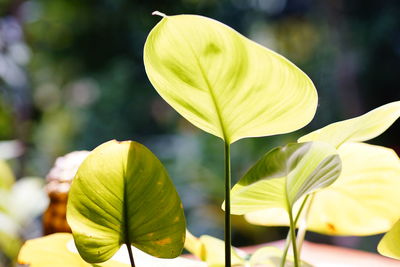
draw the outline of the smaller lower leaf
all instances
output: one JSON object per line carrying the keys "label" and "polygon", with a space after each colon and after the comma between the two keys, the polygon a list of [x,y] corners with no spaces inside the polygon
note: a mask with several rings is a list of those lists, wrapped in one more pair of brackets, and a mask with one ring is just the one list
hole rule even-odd
{"label": "smaller lower leaf", "polygon": [[184,245],[186,224],[182,204],[174,186],[162,164],[153,153],[141,144],[131,141],[118,142],[114,140],[104,143],[91,152],[81,165],[72,183],[67,206],[67,219],[73,233],[76,246],[81,255],[87,262],[94,263],[103,262],[111,258],[119,249],[122,244],[132,245],[141,250],[153,256],[163,258],[173,258],[179,256]]}
{"label": "smaller lower leaf", "polygon": [[398,220],[394,225],[390,231],[386,233],[379,243],[377,249],[380,254],[385,256],[399,260],[400,260],[400,220]]}

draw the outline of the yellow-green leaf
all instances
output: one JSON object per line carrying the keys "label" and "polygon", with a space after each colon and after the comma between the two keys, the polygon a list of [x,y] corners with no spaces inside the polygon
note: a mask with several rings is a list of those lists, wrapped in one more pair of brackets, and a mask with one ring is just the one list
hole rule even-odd
{"label": "yellow-green leaf", "polygon": [[385,256],[396,259],[400,260],[400,220],[398,220],[389,232],[386,233],[379,243],[377,248],[379,253]]}
{"label": "yellow-green leaf", "polygon": [[337,147],[346,142],[359,142],[371,139],[381,134],[395,122],[400,116],[400,101],[396,101],[377,108],[361,116],[354,118],[330,124],[320,129],[310,133],[300,138],[298,142],[317,141],[322,141],[330,143]]}
{"label": "yellow-green leaf", "polygon": [[393,150],[383,147],[360,143],[346,143],[339,148],[339,154],[342,160],[343,167],[341,175],[333,185],[317,193],[311,206],[308,229],[320,233],[338,235],[370,235],[388,231],[393,223],[399,218],[400,196],[400,160]]}
{"label": "yellow-green leaf", "polygon": [[[55,267],[53,266],[62,267],[91,267],[92,265],[87,263],[80,257],[78,253],[75,253],[68,248],[68,246],[73,240],[72,234],[67,233],[58,233],[40,238],[29,240],[23,245],[19,253],[18,260],[19,264],[26,264],[32,267]],[[95,266],[112,267],[126,267],[131,266],[119,262],[111,260]]]}
{"label": "yellow-green leaf", "polygon": [[[311,205],[307,225],[308,230],[325,234],[336,235],[369,235],[381,233],[389,230],[391,226],[399,218],[400,196],[399,192],[400,184],[400,159],[393,150],[383,147],[360,143],[346,143],[337,150],[342,160],[342,172],[339,178],[332,185],[317,192]],[[275,209],[273,210],[262,210],[246,214],[246,218],[250,223],[264,225],[288,225],[288,219],[283,209]]]}
{"label": "yellow-green leaf", "polygon": [[294,143],[281,147],[275,148],[264,155],[239,181],[233,188],[231,192],[232,194],[231,210],[232,214],[244,214],[249,212],[271,208],[283,208],[290,211],[296,201],[308,194],[333,183],[340,173],[341,165],[340,159],[335,149],[330,144],[319,142],[309,142],[307,143]]}
{"label": "yellow-green leaf", "polygon": [[[207,235],[203,235],[199,238],[195,237],[189,232],[187,232],[187,238],[185,242],[185,248],[191,253],[197,257],[201,260],[207,263],[208,266],[217,267],[225,267],[224,245],[224,241],[214,237]],[[243,266],[245,262],[243,258],[239,256],[235,249],[232,246],[231,251],[232,255],[232,266]]]}
{"label": "yellow-green leaf", "polygon": [[71,187],[67,209],[67,218],[72,230],[77,248],[82,257],[87,261],[93,263],[106,261],[117,252],[122,244],[130,244],[151,255],[163,258],[172,258],[180,255],[184,242],[186,225],[181,201],[164,167],[154,154],[142,145],[132,141],[119,142],[115,141],[110,141],[101,145],[91,152],[79,168]]}
{"label": "yellow-green leaf", "polygon": [[196,126],[205,131],[221,138],[229,144],[246,137],[266,136],[294,131],[306,125],[314,116],[317,103],[317,94],[314,86],[310,79],[296,66],[280,55],[248,39],[229,27],[215,20],[200,16],[192,15],[165,16],[153,29],[147,39],[144,50],[144,62],[147,74],[152,84],[161,96],[178,112]]}

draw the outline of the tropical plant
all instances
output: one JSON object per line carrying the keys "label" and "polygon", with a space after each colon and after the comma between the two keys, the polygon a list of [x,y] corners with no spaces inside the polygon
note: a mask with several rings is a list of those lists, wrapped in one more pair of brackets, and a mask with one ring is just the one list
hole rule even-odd
{"label": "tropical plant", "polygon": [[[342,162],[342,173],[332,185],[319,190],[313,193],[304,192],[309,195],[294,209],[300,214],[306,205],[302,216],[298,215],[302,222],[298,226],[286,215],[287,209],[275,203],[282,199],[282,193],[276,193],[276,185],[270,181],[262,183],[250,183],[250,189],[247,181],[256,181],[269,178],[262,172],[264,168],[272,173],[275,159],[269,160],[262,159],[246,174],[232,190],[234,204],[232,208],[234,212],[242,214],[246,213],[246,219],[252,223],[264,225],[290,225],[290,235],[288,239],[295,246],[294,230],[296,226],[300,227],[298,239],[302,242],[306,229],[324,234],[343,235],[368,235],[385,232],[398,220],[398,207],[400,203],[400,197],[398,193],[400,186],[400,159],[393,150],[384,147],[371,145],[359,142],[374,138],[383,132],[400,117],[400,101],[385,105],[359,117],[331,124],[300,138],[298,142],[322,142],[337,148],[337,152]],[[392,234],[388,234],[387,240],[391,239]],[[295,257],[298,250],[294,249]],[[308,143],[300,143],[297,145],[303,145]],[[243,184],[247,186],[242,190]]]}
{"label": "tropical plant", "polygon": [[222,23],[202,16],[190,15],[167,16],[159,12],[153,13],[162,16],[162,20],[152,29],[146,41],[144,49],[144,60],[146,72],[152,84],[160,95],[179,113],[190,122],[201,129],[224,140],[225,199],[226,203],[225,220],[225,266],[231,266],[231,233],[230,210],[231,171],[230,154],[230,145],[240,139],[248,137],[266,136],[290,132],[305,126],[314,116],[317,103],[317,93],[311,80],[296,66],[280,55],[253,42]]}
{"label": "tropical plant", "polygon": [[76,246],[82,258],[89,263],[99,263],[109,260],[119,249],[124,243],[128,251],[131,266],[135,266],[131,246],[132,245],[147,253],[157,257],[166,258],[171,258],[179,256],[184,245],[186,224],[182,205],[179,197],[165,169],[156,156],[141,144],[131,141],[118,142],[114,140],[104,143],[92,151],[80,166],[71,186],[67,208],[67,219],[72,231]]}
{"label": "tropical plant", "polygon": [[[257,211],[272,208],[276,209],[280,208],[286,211],[288,216],[290,228],[290,240],[296,240],[295,231],[299,215],[308,199],[308,195],[322,188],[329,186],[339,177],[341,169],[341,161],[334,147],[326,143],[320,142],[309,142],[305,143],[295,143],[274,149],[265,154],[239,181],[232,189],[232,213],[242,215],[253,211]],[[292,241],[295,267],[299,265],[299,258],[296,243]],[[301,199],[303,203],[296,214],[293,209],[296,202]]]}

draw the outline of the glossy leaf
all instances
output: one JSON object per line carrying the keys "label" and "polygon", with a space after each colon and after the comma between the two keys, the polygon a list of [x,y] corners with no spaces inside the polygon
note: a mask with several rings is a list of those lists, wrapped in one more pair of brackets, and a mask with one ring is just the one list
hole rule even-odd
{"label": "glossy leaf", "polygon": [[377,248],[379,253],[382,255],[392,258],[400,260],[400,220],[395,223],[395,224],[391,229],[390,231],[386,233],[379,243]]}
{"label": "glossy leaf", "polygon": [[331,124],[308,134],[300,138],[298,142],[317,141],[322,141],[330,143],[337,147],[346,142],[357,142],[369,140],[381,134],[395,122],[400,116],[400,101],[396,101],[377,108],[361,116],[354,118],[334,123]]}
{"label": "glossy leaf", "polygon": [[[325,234],[336,235],[371,235],[388,231],[399,216],[400,198],[399,190],[400,186],[400,160],[393,150],[383,147],[360,143],[346,143],[337,150],[342,160],[342,173],[334,184],[315,193],[307,222],[308,230]],[[288,219],[283,209],[273,209],[253,212],[246,214],[246,220],[253,224],[270,225],[288,225]]]}
{"label": "glossy leaf", "polygon": [[232,200],[231,210],[232,214],[243,214],[254,211],[269,208],[283,208],[290,211],[297,200],[306,195],[333,183],[340,173],[341,167],[340,159],[333,147],[328,144],[320,142],[310,142],[308,143],[294,143],[273,149],[263,156],[239,181],[232,189]]}
{"label": "glossy leaf", "polygon": [[[91,267],[92,265],[87,263],[80,257],[78,253],[74,253],[69,247],[68,245],[73,243],[73,238],[71,234],[67,233],[57,233],[40,238],[29,240],[22,246],[18,258],[18,262],[21,264],[27,264],[31,267],[51,267],[55,266],[60,267]],[[94,266],[113,267],[128,267],[130,265],[111,260]]]}
{"label": "glossy leaf", "polygon": [[296,66],[280,55],[251,41],[229,27],[217,21],[205,17],[192,15],[165,16],[157,25],[156,25],[147,38],[144,50],[144,62],[147,74],[152,84],[161,96],[178,112],[196,126],[205,131],[221,138],[229,144],[246,137],[266,136],[294,131],[306,125],[314,116],[317,103],[317,94],[314,86],[310,79]]}
{"label": "glossy leaf", "polygon": [[119,142],[115,141],[109,141],[96,148],[81,165],[73,181],[69,195],[67,218],[72,230],[77,248],[82,257],[90,263],[107,261],[124,244],[128,243],[147,253],[157,257],[168,258],[176,257],[181,253],[185,237],[185,220],[181,201],[165,169],[158,159],[144,146],[132,141]]}

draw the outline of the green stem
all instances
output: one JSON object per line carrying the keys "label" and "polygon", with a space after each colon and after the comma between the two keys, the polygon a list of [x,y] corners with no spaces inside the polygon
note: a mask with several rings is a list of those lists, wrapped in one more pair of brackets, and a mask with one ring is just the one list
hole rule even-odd
{"label": "green stem", "polygon": [[299,261],[296,241],[296,235],[295,230],[296,232],[296,227],[295,223],[293,219],[292,209],[291,208],[289,212],[290,228],[290,234],[293,251],[294,261],[294,265],[295,267],[299,267]]}
{"label": "green stem", "polygon": [[284,249],[280,265],[280,267],[284,267],[285,265],[288,252],[289,248],[291,244],[291,242],[290,231],[287,236]]}
{"label": "green stem", "polygon": [[[305,236],[307,229],[307,219],[309,215],[311,206],[315,196],[315,193],[313,193],[308,195],[303,203],[307,203],[305,210],[305,214],[301,223],[300,222],[296,243],[297,241],[298,252],[300,256],[300,254],[305,237]],[[307,199],[311,194],[311,197],[309,201],[307,201]]]}
{"label": "green stem", "polygon": [[[280,267],[284,267],[285,265],[288,252],[291,242],[291,234],[289,229],[289,231],[286,240],[284,249],[281,261]],[[297,213],[294,221],[294,225],[297,225],[298,221],[303,210],[306,205],[308,199],[310,195],[307,195],[304,199],[299,209],[298,213]],[[309,207],[310,205],[306,206]],[[300,248],[297,249],[300,250]]]}
{"label": "green stem", "polygon": [[225,238],[225,267],[230,267],[231,265],[231,227],[230,208],[231,210],[230,201],[231,179],[231,172],[230,151],[230,147],[229,143],[225,142],[224,146],[225,156],[225,234],[224,232]]}
{"label": "green stem", "polygon": [[132,251],[131,246],[130,244],[126,244],[128,251],[130,262],[131,263],[131,267],[135,267],[134,258],[133,260],[133,255]]}
{"label": "green stem", "polygon": [[126,179],[124,179],[124,189],[123,210],[124,226],[123,224],[124,230],[124,242],[127,248],[131,265],[131,267],[135,267],[135,265],[132,251],[131,247],[131,243],[129,233],[129,228],[128,224],[129,220],[128,212],[127,189]]}

